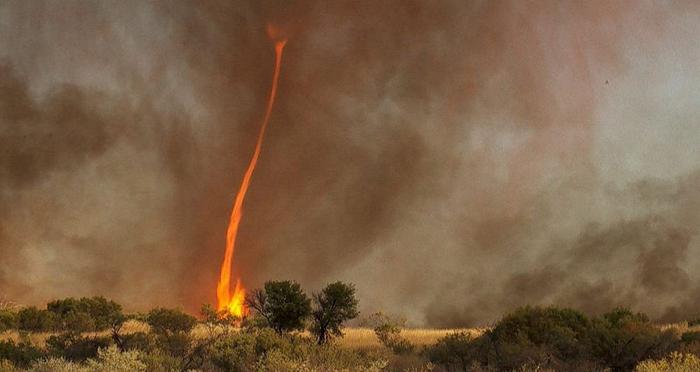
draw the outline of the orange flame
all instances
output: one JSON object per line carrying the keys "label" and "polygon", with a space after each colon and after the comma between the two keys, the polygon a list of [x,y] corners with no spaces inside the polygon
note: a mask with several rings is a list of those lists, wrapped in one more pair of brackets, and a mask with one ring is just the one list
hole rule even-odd
{"label": "orange flame", "polygon": [[230,291],[231,275],[231,270],[236,238],[242,214],[242,209],[244,201],[261,149],[265,132],[270,118],[276,94],[283,49],[286,43],[286,39],[282,39],[275,42],[275,64],[274,73],[266,110],[253,155],[244,176],[233,207],[227,232],[226,250],[221,268],[220,279],[217,286],[218,311],[226,311],[239,318],[247,314],[247,309],[245,305],[245,289],[241,284],[240,279],[236,279],[236,283],[233,292]]}

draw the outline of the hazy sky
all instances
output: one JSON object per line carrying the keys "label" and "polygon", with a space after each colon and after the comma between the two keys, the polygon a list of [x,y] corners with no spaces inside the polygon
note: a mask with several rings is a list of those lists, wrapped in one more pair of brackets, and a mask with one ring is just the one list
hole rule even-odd
{"label": "hazy sky", "polygon": [[698,315],[700,247],[700,89],[700,6],[694,1],[412,1],[34,1],[7,0],[0,3],[0,295],[24,304],[39,304],[61,296],[106,295],[137,311],[154,305],[179,306],[195,311],[201,303],[214,301],[230,208],[254,145],[272,75],[275,51],[264,29],[271,22],[288,35],[276,104],[245,207],[235,255],[235,272],[249,289],[271,279],[295,279],[310,292],[335,279],[356,283],[363,313],[379,310],[407,317],[412,325],[465,326],[489,323],[515,306],[558,303],[594,313],[622,304],[665,321]]}

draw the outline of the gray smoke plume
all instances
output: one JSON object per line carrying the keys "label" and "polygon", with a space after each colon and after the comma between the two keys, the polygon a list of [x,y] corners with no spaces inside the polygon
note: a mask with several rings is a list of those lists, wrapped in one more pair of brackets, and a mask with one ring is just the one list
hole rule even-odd
{"label": "gray smoke plume", "polygon": [[700,278],[692,269],[698,261],[700,214],[700,135],[698,102],[700,7],[693,2],[622,1],[618,2],[425,1],[303,1],[53,2],[8,0],[0,6],[0,294],[22,303],[42,303],[56,297],[102,294],[137,310],[156,305],[196,308],[203,302],[213,302],[231,205],[253,148],[272,74],[274,51],[264,29],[271,22],[288,35],[276,105],[246,204],[235,254],[235,272],[250,289],[269,279],[298,279],[310,292],[335,279],[355,282],[363,311],[381,310],[406,316],[413,325],[466,326],[488,323],[514,307],[526,304],[560,304],[595,313],[623,304],[667,322],[698,314]]}

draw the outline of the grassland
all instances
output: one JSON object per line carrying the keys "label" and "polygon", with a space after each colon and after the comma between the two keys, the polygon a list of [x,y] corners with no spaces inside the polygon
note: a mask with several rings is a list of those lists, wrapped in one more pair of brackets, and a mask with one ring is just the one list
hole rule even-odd
{"label": "grassland", "polygon": [[[400,335],[405,338],[412,344],[419,347],[435,344],[437,340],[449,334],[460,332],[465,332],[475,337],[480,335],[488,328],[453,328],[449,329],[427,328],[403,328]],[[344,328],[344,337],[336,340],[337,345],[349,349],[365,349],[383,347],[372,328]],[[680,334],[687,332],[700,332],[700,325],[689,326],[687,322],[668,324],[662,324],[658,326],[661,331],[672,330]],[[149,332],[149,326],[145,322],[130,320],[123,326],[123,333],[128,334],[139,332]],[[46,339],[56,333],[29,333],[25,335],[34,345],[44,346]],[[0,340],[13,340],[17,342],[22,338],[17,331],[7,331],[0,334]],[[203,337],[207,331],[201,325],[194,328],[192,334],[196,337]],[[101,336],[108,335],[108,332],[95,332],[83,334],[87,336]]]}
{"label": "grassland", "polygon": [[[426,346],[436,343],[438,339],[448,334],[458,332],[467,332],[474,336],[480,335],[486,329],[468,328],[440,329],[431,328],[406,328],[401,331],[401,336],[405,338],[418,347]],[[372,328],[345,328],[343,337],[336,340],[337,345],[344,348],[353,349],[366,349],[382,347]],[[149,326],[144,322],[133,320],[126,322],[123,328],[123,333],[128,334],[139,332],[149,332]],[[23,336],[28,338],[32,344],[43,347],[47,338],[56,333],[29,333]],[[7,331],[0,334],[0,340],[12,340],[18,343],[21,338],[19,332],[15,331]],[[200,325],[193,329],[192,334],[196,337],[204,337],[207,331],[204,326]],[[106,336],[109,332],[95,332],[83,334],[86,336]]]}

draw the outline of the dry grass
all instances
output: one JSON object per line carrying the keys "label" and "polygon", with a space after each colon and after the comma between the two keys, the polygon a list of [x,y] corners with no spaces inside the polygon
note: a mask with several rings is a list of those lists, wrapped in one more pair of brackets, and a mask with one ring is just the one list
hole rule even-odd
{"label": "dry grass", "polygon": [[674,323],[658,325],[661,331],[673,330],[676,334],[681,334],[685,332],[696,332],[700,331],[700,325],[689,326],[687,322],[681,322],[677,323]]}
{"label": "dry grass", "polygon": [[[484,329],[415,329],[411,328],[402,330],[401,335],[418,347],[433,344],[440,338],[448,334],[456,332],[468,332],[475,336],[483,333]],[[348,348],[357,349],[380,347],[381,345],[372,329],[368,328],[348,328],[344,330],[345,336],[337,340],[338,345]],[[134,320],[130,320],[123,325],[122,332],[126,334],[138,332],[149,332],[149,327],[146,323]],[[30,333],[25,335],[32,344],[43,347],[47,338],[55,333]],[[203,325],[199,324],[193,329],[192,333],[194,337],[198,338],[207,337],[209,330]],[[19,333],[15,331],[0,333],[0,340],[13,340],[16,342],[20,341],[21,337]],[[97,333],[88,333],[87,336],[98,335],[102,336],[110,333],[106,331]]]}
{"label": "dry grass", "polygon": [[[452,333],[459,332],[466,332],[475,337],[481,335],[487,328],[426,329],[406,328],[401,331],[401,336],[404,337],[414,345],[421,347],[436,343],[438,339]],[[354,349],[360,349],[380,347],[381,345],[374,332],[371,328],[346,328],[344,331],[344,337],[336,341],[339,346]],[[680,335],[684,332],[691,331],[700,331],[700,326],[689,327],[685,321],[681,323],[667,324],[658,326],[662,331],[669,330],[673,330]],[[140,321],[132,320],[125,323],[122,329],[122,333],[149,332],[149,326],[145,323]],[[47,338],[53,333],[30,333],[25,335],[32,344],[43,347]],[[10,339],[18,342],[22,338],[18,332],[14,331],[0,333],[0,340],[6,340]],[[192,332],[193,336],[199,338],[207,336],[209,331],[205,326],[200,324],[195,327]],[[107,332],[101,332],[97,333],[90,333],[86,335],[105,335],[110,334]]]}
{"label": "dry grass", "polygon": [[[8,331],[0,333],[0,340],[12,340],[16,342],[27,340],[32,344],[39,347],[44,347],[47,339],[51,336],[57,334],[52,332],[42,333],[28,333],[24,332],[22,333],[15,331]],[[130,320],[125,322],[122,328],[122,333],[127,334],[138,332],[147,332],[151,329],[146,323],[135,320]],[[92,332],[84,333],[85,336],[102,336],[109,335],[110,331],[104,331],[102,332]]]}
{"label": "dry grass", "polygon": [[[485,330],[481,329],[420,329],[408,328],[401,331],[401,336],[405,338],[414,345],[420,347],[436,343],[438,339],[452,333],[459,332],[466,332],[476,336],[480,335]],[[344,330],[345,336],[337,341],[340,346],[354,349],[361,348],[376,347],[381,345],[373,330],[369,328],[349,328]]]}
{"label": "dry grass", "polygon": [[54,334],[52,333],[24,333],[24,335],[20,335],[20,333],[16,331],[7,331],[0,334],[0,340],[11,340],[15,342],[25,341],[28,340],[31,344],[43,347],[47,338]]}

